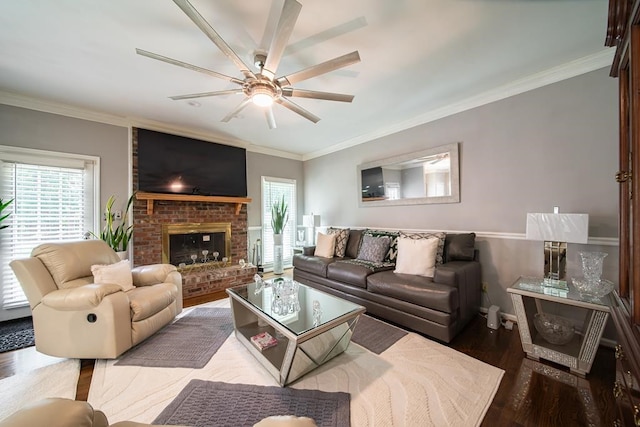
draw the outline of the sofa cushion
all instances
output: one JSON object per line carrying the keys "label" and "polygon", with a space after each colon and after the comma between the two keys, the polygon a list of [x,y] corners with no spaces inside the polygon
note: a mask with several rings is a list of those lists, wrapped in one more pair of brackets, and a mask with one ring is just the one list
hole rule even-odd
{"label": "sofa cushion", "polygon": [[293,258],[293,264],[294,268],[311,273],[312,273],[321,277],[327,277],[327,266],[336,260],[333,258],[325,258],[313,256],[304,255],[300,254],[296,254]]}
{"label": "sofa cushion", "polygon": [[79,285],[67,283],[83,277],[92,276],[91,270],[91,266],[95,264],[111,264],[121,261],[116,253],[103,240],[82,240],[74,242],[54,243],[45,243],[40,245],[33,249],[31,256],[39,258],[51,275],[59,288],[67,288]]}
{"label": "sofa cushion", "polygon": [[473,261],[475,254],[475,239],[476,235],[473,233],[458,234],[447,236],[447,240],[446,261]]}
{"label": "sofa cushion", "polygon": [[364,230],[355,230],[351,229],[349,232],[349,236],[345,253],[345,257],[351,258],[353,259],[357,258],[358,253],[360,248],[362,237]]}
{"label": "sofa cushion", "polygon": [[439,238],[423,239],[412,239],[401,237],[398,240],[398,252],[395,273],[420,275],[433,278],[435,269],[436,258],[439,242]]}
{"label": "sofa cushion", "polygon": [[378,263],[383,261],[389,249],[391,238],[388,236],[376,236],[364,235],[362,241],[361,247],[357,257],[360,260],[369,261]]}
{"label": "sofa cushion", "polygon": [[397,239],[400,232],[381,230],[368,229],[362,234],[376,237],[377,236],[389,236],[391,240],[388,252],[387,253],[383,262],[390,262],[395,263],[397,255]]}
{"label": "sofa cushion", "polygon": [[367,291],[394,298],[424,307],[448,313],[455,313],[459,306],[459,300],[458,289],[454,287],[434,283],[432,279],[427,277],[415,275],[399,274],[392,271],[385,271],[367,276]]}
{"label": "sofa cushion", "polygon": [[429,239],[434,237],[439,239],[439,243],[437,252],[436,257],[436,265],[440,265],[445,262],[444,257],[444,250],[446,238],[446,233],[442,232],[410,232],[400,231],[400,237],[408,238],[413,239]]}
{"label": "sofa cushion", "polygon": [[335,243],[335,250],[334,255],[337,257],[343,258],[345,255],[348,241],[349,237],[349,228],[341,229],[331,227],[327,229],[327,234],[336,236]]}
{"label": "sofa cushion", "polygon": [[334,256],[335,248],[335,235],[330,235],[321,233],[317,233],[317,238],[316,247],[313,255],[326,258],[331,258]]}
{"label": "sofa cushion", "polygon": [[162,283],[150,286],[137,287],[127,293],[130,301],[131,317],[131,321],[140,321],[148,318],[158,313],[170,305],[173,304],[178,294],[175,283]]}
{"label": "sofa cushion", "polygon": [[339,260],[327,266],[327,272],[326,277],[330,279],[360,287],[364,289],[367,285],[367,276],[373,274],[376,270],[372,263],[365,262],[359,262],[359,260]]}

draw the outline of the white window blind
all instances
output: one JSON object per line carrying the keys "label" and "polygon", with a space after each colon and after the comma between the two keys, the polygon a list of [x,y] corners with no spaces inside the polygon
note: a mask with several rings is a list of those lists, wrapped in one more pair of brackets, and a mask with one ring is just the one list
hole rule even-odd
{"label": "white window blind", "polygon": [[296,207],[296,181],[292,179],[287,179],[267,177],[262,177],[262,226],[263,260],[264,267],[273,267],[274,251],[273,230],[271,226],[271,206],[280,200],[283,195],[288,208],[288,221],[283,231],[283,265],[287,267],[291,266],[295,241],[296,220],[297,216]]}
{"label": "white window blind", "polygon": [[34,247],[43,242],[81,240],[87,231],[93,230],[96,216],[94,205],[95,162],[84,159],[74,159],[65,155],[57,159],[49,153],[42,155],[35,151],[26,155],[13,155],[0,149],[0,196],[5,201],[14,199],[8,210],[11,214],[3,224],[10,226],[0,231],[0,257],[2,261],[2,267],[0,271],[0,283],[2,287],[2,308],[7,309],[25,306],[27,302],[19,283],[9,266],[9,262],[14,259],[28,257]]}

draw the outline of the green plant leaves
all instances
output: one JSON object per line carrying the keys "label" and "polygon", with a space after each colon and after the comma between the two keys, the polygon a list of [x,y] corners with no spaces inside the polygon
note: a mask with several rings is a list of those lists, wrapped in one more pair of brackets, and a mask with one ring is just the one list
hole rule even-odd
{"label": "green plant leaves", "polygon": [[271,208],[272,218],[271,223],[274,234],[281,234],[288,221],[288,207],[285,201],[284,195],[282,195],[281,200],[273,204]]}
{"label": "green plant leaves", "polygon": [[[0,197],[0,216],[0,224],[12,214],[10,213],[3,215],[2,216],[2,212],[12,203],[14,199],[8,200],[10,201],[4,202]],[[9,225],[0,225],[0,230],[4,229],[9,227]]]}
{"label": "green plant leaves", "polygon": [[114,228],[115,222],[115,214],[113,211],[113,206],[115,202],[115,196],[112,195],[108,200],[105,206],[104,214],[105,218],[105,225],[100,234],[100,236],[96,236],[94,233],[90,233],[95,237],[104,241],[113,249],[117,252],[126,251],[132,237],[133,229],[133,225],[126,226],[126,220],[130,208],[132,204],[135,193],[129,197],[125,210],[122,215],[122,222]]}

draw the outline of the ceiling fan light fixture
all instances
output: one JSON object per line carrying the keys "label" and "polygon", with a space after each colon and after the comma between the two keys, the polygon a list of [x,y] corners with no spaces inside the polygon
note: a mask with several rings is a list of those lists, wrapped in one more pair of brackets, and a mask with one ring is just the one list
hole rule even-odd
{"label": "ceiling fan light fixture", "polygon": [[251,93],[251,99],[254,104],[261,107],[267,107],[272,105],[274,101],[273,92],[270,88],[266,87],[254,87]]}

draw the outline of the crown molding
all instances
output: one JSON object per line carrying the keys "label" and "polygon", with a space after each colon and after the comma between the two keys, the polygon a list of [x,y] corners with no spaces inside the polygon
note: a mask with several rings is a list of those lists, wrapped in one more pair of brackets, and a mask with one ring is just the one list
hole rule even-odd
{"label": "crown molding", "polygon": [[302,160],[306,161],[352,147],[446,117],[513,96],[599,69],[606,67],[610,67],[615,53],[615,49],[607,48],[596,53],[511,82],[467,99],[438,108],[407,120],[382,129],[377,129],[373,132],[365,134],[359,136],[334,145],[302,156]]}

